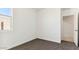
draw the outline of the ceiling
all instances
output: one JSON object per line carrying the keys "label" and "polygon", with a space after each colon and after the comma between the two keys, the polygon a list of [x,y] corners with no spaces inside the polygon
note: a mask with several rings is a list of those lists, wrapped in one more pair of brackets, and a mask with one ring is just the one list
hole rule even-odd
{"label": "ceiling", "polygon": [[[61,8],[62,11],[73,9],[71,8]],[[44,8],[32,8],[35,9],[37,11],[39,11],[43,9],[46,9]]]}
{"label": "ceiling", "polygon": [[41,10],[46,8],[33,8],[37,11],[40,11]]}
{"label": "ceiling", "polygon": [[69,10],[72,8],[61,8],[62,11]]}

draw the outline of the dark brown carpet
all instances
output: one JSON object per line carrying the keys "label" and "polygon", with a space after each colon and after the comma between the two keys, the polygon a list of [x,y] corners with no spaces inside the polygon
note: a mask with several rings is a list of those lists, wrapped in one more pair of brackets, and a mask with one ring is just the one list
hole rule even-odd
{"label": "dark brown carpet", "polygon": [[38,39],[34,39],[36,40],[33,40],[29,42],[18,46],[11,49],[9,50],[79,50],[79,47],[76,47],[74,43],[64,41],[63,40],[61,44],[55,43],[57,42],[52,42],[44,40]]}

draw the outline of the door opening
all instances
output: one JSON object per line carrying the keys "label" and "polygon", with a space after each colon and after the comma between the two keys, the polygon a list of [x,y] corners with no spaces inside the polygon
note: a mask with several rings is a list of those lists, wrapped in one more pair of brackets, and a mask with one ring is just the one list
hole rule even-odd
{"label": "door opening", "polygon": [[74,42],[74,15],[69,15],[71,16],[63,16],[62,25],[62,40],[60,41],[64,40],[62,41]]}

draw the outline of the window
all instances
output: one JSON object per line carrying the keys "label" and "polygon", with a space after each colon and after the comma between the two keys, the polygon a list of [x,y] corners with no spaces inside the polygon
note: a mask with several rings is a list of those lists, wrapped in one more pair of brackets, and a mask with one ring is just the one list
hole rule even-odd
{"label": "window", "polygon": [[0,30],[11,30],[12,17],[12,9],[10,8],[0,8]]}

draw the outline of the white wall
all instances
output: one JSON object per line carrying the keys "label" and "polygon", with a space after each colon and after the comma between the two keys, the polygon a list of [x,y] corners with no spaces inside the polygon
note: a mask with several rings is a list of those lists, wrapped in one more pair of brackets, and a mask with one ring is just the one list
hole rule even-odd
{"label": "white wall", "polygon": [[44,39],[47,40],[56,42],[60,43],[61,41],[61,13],[60,8],[49,8],[45,9],[39,10],[38,15],[38,23],[37,21],[38,26],[36,27],[38,27],[37,32],[38,30],[38,38]]}
{"label": "white wall", "polygon": [[67,8],[69,9],[65,8],[61,8],[65,10],[62,10],[61,14],[62,12],[62,16],[67,16],[74,15],[74,14],[76,10],[76,8]]}
{"label": "white wall", "polygon": [[62,15],[65,16],[71,15],[75,13],[72,11],[72,9],[68,10],[66,10],[62,12]]}
{"label": "white wall", "polygon": [[2,49],[6,49],[11,48],[18,45],[23,43],[26,42],[27,42],[36,38],[35,34],[36,36],[36,21],[35,23],[36,19],[36,11],[35,10],[30,8],[31,9],[27,8],[22,9],[24,8],[16,8],[14,9],[13,10],[13,31],[7,32],[1,32],[0,35],[1,42],[0,40],[1,43],[0,48]]}

